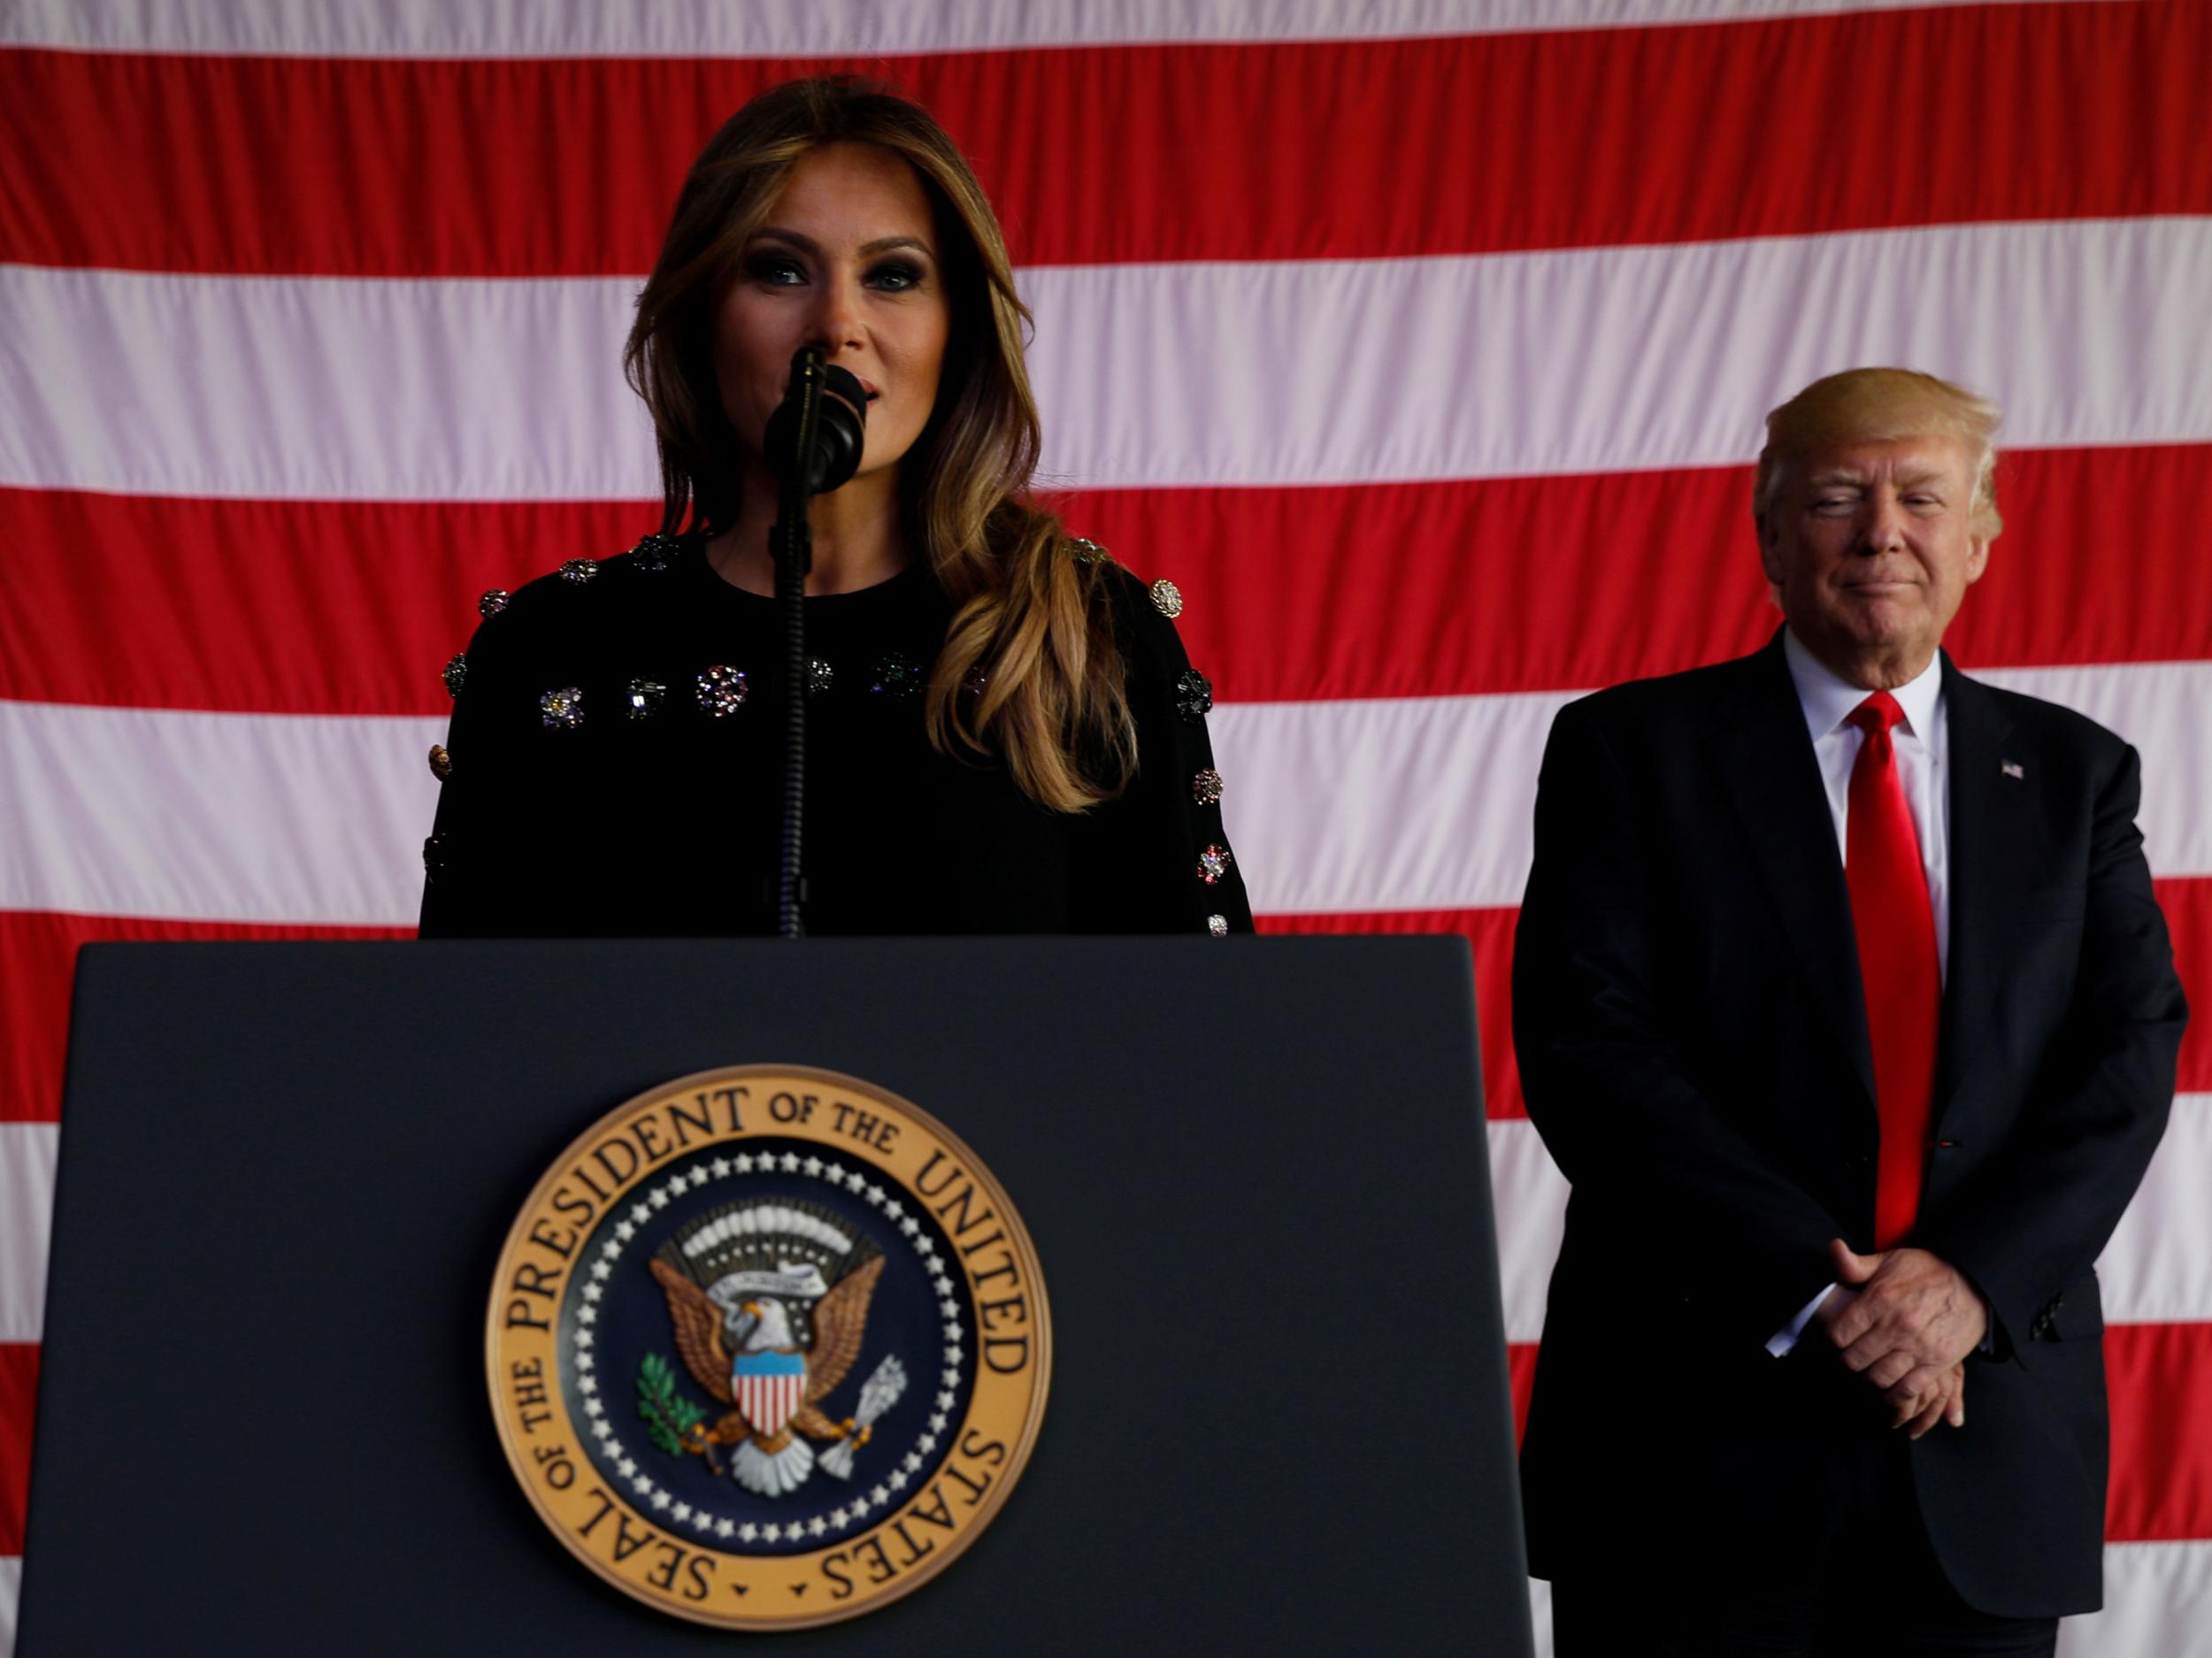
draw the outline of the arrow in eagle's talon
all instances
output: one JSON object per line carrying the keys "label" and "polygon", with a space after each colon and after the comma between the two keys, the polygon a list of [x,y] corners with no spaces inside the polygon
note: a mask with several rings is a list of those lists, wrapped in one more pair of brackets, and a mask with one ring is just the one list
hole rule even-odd
{"label": "arrow in eagle's talon", "polygon": [[710,1432],[702,1424],[695,1424],[685,1432],[686,1448],[703,1455],[712,1473],[718,1478],[725,1472],[714,1447],[715,1442]]}

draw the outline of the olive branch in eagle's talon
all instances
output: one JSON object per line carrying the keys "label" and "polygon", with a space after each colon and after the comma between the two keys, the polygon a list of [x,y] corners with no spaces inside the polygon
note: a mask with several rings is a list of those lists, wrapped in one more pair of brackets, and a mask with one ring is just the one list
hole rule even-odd
{"label": "olive branch in eagle's talon", "polygon": [[636,1385],[638,1415],[646,1425],[649,1439],[659,1448],[672,1455],[703,1454],[717,1475],[722,1471],[711,1447],[712,1439],[703,1426],[706,1411],[677,1391],[672,1365],[659,1355],[648,1352],[641,1361]]}

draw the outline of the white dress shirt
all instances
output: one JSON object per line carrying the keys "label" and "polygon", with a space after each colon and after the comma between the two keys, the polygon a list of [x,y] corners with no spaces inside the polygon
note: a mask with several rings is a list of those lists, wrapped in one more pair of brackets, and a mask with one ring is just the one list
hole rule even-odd
{"label": "white dress shirt", "polygon": [[[1947,737],[1939,654],[1920,675],[1891,691],[1904,716],[1893,731],[1893,744],[1919,844],[1931,904],[1940,975],[1947,971],[1948,917],[1947,899],[1948,795],[1945,772]],[[1785,657],[1808,725],[1835,829],[1839,860],[1847,854],[1848,783],[1865,735],[1848,717],[1871,694],[1836,675],[1786,629]],[[1836,1286],[1832,1284],[1814,1297],[1766,1345],[1769,1352],[1779,1357],[1792,1350],[1816,1309]]]}
{"label": "white dress shirt", "polygon": [[[1947,728],[1941,688],[1941,662],[1939,655],[1921,674],[1892,692],[1905,717],[1893,731],[1893,748],[1918,841],[1932,908],[1940,974],[1947,970],[1947,790],[1944,768],[1947,747]],[[1849,780],[1865,735],[1848,717],[1870,694],[1838,676],[1786,630],[1784,649],[1828,798],[1840,860],[1847,853]]]}

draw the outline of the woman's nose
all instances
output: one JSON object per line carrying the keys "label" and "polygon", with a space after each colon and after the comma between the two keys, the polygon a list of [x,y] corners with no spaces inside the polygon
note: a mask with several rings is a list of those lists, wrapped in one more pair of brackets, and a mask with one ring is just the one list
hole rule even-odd
{"label": "woman's nose", "polygon": [[864,330],[860,286],[856,279],[838,275],[823,285],[812,324],[812,343],[818,343],[833,359],[841,349],[860,345]]}

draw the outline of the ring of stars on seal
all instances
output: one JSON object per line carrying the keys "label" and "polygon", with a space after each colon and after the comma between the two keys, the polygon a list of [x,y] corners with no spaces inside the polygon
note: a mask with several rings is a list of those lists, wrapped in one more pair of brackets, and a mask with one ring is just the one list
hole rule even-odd
{"label": "ring of stars on seal", "polygon": [[711,1182],[773,1171],[850,1186],[909,1239],[925,1263],[944,1317],[942,1365],[927,1431],[884,1479],[826,1512],[795,1522],[740,1522],[678,1500],[631,1457],[614,1453],[611,1470],[649,1509],[696,1531],[749,1544],[825,1538],[891,1504],[935,1451],[961,1394],[965,1328],[944,1261],[917,1214],[858,1171],[788,1150],[780,1155],[716,1157],[649,1188],[647,1197],[614,1224],[582,1286],[571,1340],[575,1387],[593,1436],[607,1455],[618,1440],[595,1373],[595,1325],[606,1284],[640,1230],[685,1190],[703,1188]]}
{"label": "ring of stars on seal", "polygon": [[539,1517],[593,1572],[659,1610],[697,1622],[744,1629],[793,1627],[850,1617],[910,1591],[949,1565],[997,1514],[1035,1441],[1050,1373],[1050,1327],[1041,1277],[1026,1232],[1004,1190],[951,1132],[912,1103],[855,1078],[795,1066],[740,1066],[685,1078],[634,1098],[593,1124],[546,1172],[512,1225],[495,1276],[487,1318],[488,1379],[502,1447]]}

